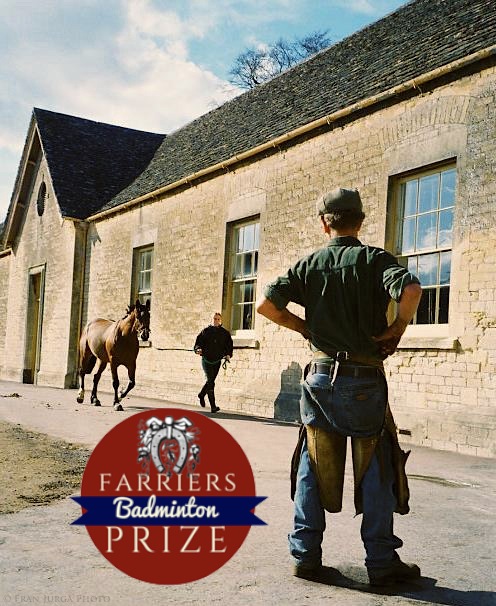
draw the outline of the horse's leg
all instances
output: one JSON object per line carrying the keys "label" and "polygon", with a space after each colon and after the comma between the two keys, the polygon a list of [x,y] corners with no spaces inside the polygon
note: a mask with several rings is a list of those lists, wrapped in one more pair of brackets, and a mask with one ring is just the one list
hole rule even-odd
{"label": "horse's leg", "polygon": [[118,376],[118,370],[117,372],[118,365],[112,359],[111,361],[112,383],[114,391],[114,410],[119,411],[123,410],[122,404],[121,406],[120,401],[118,394],[119,381]]}
{"label": "horse's leg", "polygon": [[77,397],[77,403],[84,403],[85,391],[84,385],[85,379],[85,375],[90,374],[94,367],[96,362],[96,357],[92,353],[88,345],[85,342],[84,346],[82,343],[80,355],[81,361],[79,371],[79,389]]}
{"label": "horse's leg", "polygon": [[84,381],[85,373],[82,366],[81,366],[79,370],[78,377],[79,375],[79,388],[77,398],[77,402],[79,403],[83,403],[84,401],[85,394]]}
{"label": "horse's leg", "polygon": [[128,366],[128,372],[129,382],[125,390],[122,390],[120,394],[120,398],[121,400],[134,388],[135,384],[135,377],[136,365],[137,364],[133,363]]}
{"label": "horse's leg", "polygon": [[103,360],[98,359],[98,367],[93,379],[93,387],[91,395],[91,403],[95,406],[102,406],[97,396],[97,389],[100,378],[106,366],[107,362],[101,361]]}

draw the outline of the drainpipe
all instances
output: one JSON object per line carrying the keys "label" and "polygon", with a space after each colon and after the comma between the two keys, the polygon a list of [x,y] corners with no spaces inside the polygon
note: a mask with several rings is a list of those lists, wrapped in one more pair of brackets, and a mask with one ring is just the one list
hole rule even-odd
{"label": "drainpipe", "polygon": [[87,235],[89,224],[83,220],[69,219],[73,221],[76,232],[78,232],[82,240],[82,249],[80,267],[79,292],[79,301],[77,326],[76,359],[75,357],[76,364],[75,375],[73,378],[73,383],[77,385],[77,370],[79,367],[80,360],[79,339],[83,329],[82,323],[83,315],[84,294],[87,256]]}

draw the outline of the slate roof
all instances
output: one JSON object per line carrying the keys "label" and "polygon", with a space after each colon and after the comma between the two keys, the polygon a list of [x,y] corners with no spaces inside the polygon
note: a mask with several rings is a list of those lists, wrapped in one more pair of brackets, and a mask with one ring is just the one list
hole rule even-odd
{"label": "slate roof", "polygon": [[496,43],[496,0],[414,0],[384,18],[341,41],[265,84],[243,94],[181,128],[166,138],[150,163],[139,177],[104,206],[103,210],[112,208],[267,142],[292,130],[456,60]]}
{"label": "slate roof", "polygon": [[134,180],[149,163],[157,149],[164,139],[164,135],[140,131],[36,108],[32,111],[39,130],[42,145],[48,164],[50,174],[62,215],[68,217],[83,219],[94,213]]}

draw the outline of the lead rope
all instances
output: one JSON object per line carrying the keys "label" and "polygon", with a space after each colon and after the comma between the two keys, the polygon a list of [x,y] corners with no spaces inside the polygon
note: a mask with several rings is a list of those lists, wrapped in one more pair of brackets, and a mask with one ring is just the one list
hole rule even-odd
{"label": "lead rope", "polygon": [[222,358],[218,360],[214,361],[210,361],[207,359],[203,357],[203,358],[207,364],[212,365],[214,365],[222,361],[223,361],[222,368],[225,370],[227,370],[227,364],[229,363],[227,359],[226,358]]}

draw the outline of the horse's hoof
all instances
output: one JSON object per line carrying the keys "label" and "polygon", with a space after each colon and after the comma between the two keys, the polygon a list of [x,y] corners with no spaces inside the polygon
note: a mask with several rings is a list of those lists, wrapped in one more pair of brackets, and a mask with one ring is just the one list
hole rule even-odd
{"label": "horse's hoof", "polygon": [[96,400],[92,400],[92,404],[96,407],[97,407],[101,406],[101,402],[97,399]]}
{"label": "horse's hoof", "polygon": [[120,403],[116,403],[115,405],[114,403],[114,410],[119,411],[123,411],[123,408],[121,404]]}
{"label": "horse's hoof", "polygon": [[84,397],[77,397],[77,403],[81,403],[80,404],[84,402]]}

